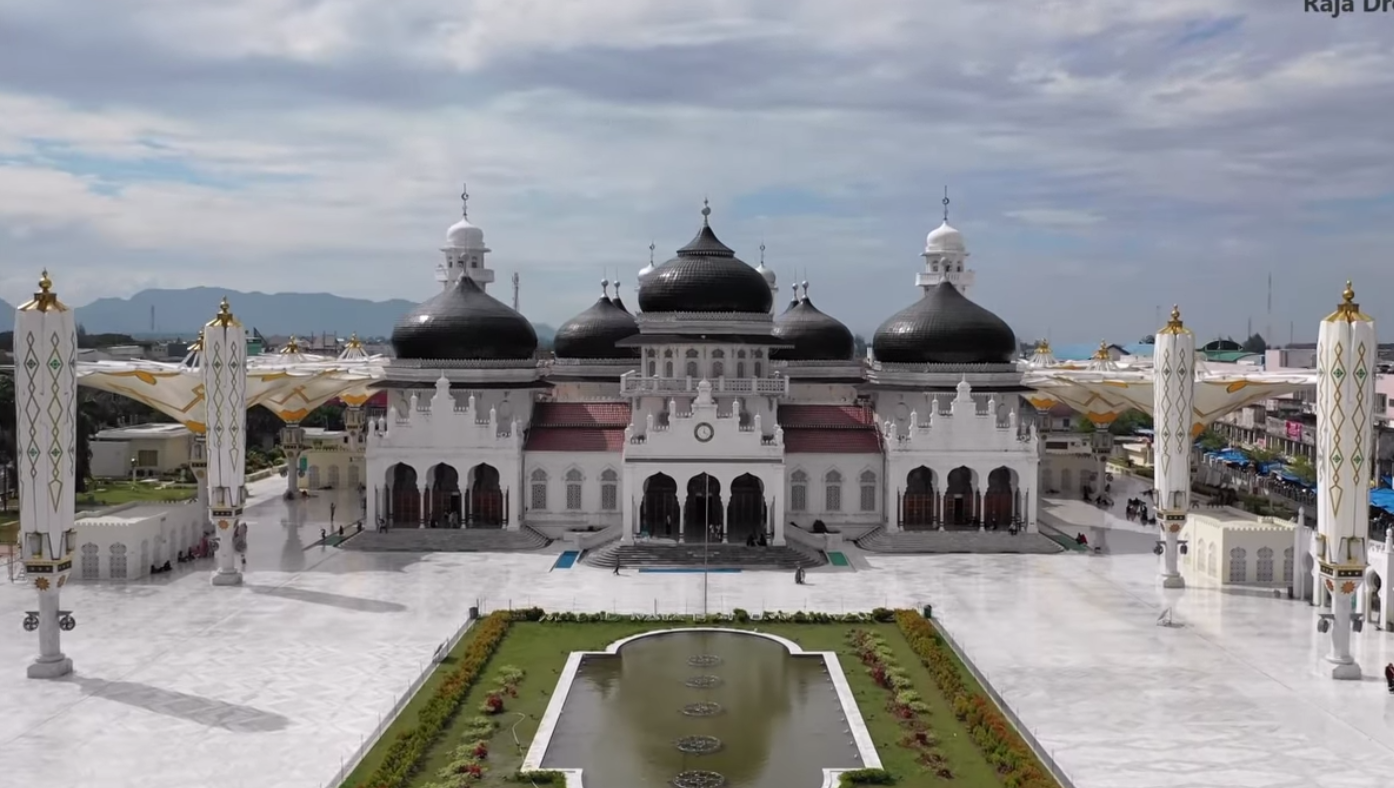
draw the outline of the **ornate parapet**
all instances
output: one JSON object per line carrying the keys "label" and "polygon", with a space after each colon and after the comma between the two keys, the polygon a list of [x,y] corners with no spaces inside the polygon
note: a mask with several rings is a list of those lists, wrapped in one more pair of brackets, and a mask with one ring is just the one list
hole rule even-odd
{"label": "ornate parapet", "polygon": [[712,394],[713,386],[704,380],[699,382],[691,411],[679,413],[676,399],[669,402],[668,424],[661,424],[650,413],[641,428],[632,424],[625,430],[625,454],[627,458],[666,457],[717,458],[750,457],[756,459],[782,458],[784,450],[783,429],[776,424],[771,434],[767,434],[760,415],[756,414],[743,426],[739,401],[734,401],[730,413],[720,414]]}
{"label": "ornate parapet", "polygon": [[922,420],[918,412],[911,411],[908,426],[903,431],[892,421],[886,421],[882,428],[889,451],[918,452],[952,450],[956,449],[989,452],[1011,452],[1038,457],[1040,449],[1039,437],[1034,425],[1022,426],[1014,410],[1005,416],[1000,416],[997,396],[989,397],[986,410],[980,410],[966,380],[961,380],[957,387],[957,394],[947,408],[941,408],[938,399],[933,400],[928,420]]}
{"label": "ornate parapet", "polygon": [[501,425],[496,409],[492,408],[481,414],[472,395],[466,405],[458,405],[450,392],[450,382],[442,375],[436,382],[434,395],[424,403],[418,394],[412,394],[406,412],[393,408],[386,417],[373,420],[368,435],[368,450],[434,448],[457,450],[473,448],[511,448],[522,450],[522,429],[517,419]]}

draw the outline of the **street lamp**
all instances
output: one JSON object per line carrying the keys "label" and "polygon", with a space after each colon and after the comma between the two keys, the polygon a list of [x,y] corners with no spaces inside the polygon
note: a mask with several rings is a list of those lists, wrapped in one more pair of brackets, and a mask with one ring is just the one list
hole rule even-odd
{"label": "street lamp", "polygon": [[131,481],[134,485],[137,479],[137,469],[138,459],[134,455],[130,460],[131,474]]}

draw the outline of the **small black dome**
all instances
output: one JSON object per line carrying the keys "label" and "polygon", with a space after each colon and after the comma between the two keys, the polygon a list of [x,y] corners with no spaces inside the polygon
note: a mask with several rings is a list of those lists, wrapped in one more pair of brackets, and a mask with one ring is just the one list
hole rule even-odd
{"label": "small black dome", "polygon": [[486,293],[469,277],[461,276],[455,285],[417,306],[398,321],[390,338],[397,358],[427,360],[519,360],[531,358],[536,351],[538,340],[535,330],[525,317]]}
{"label": "small black dome", "polygon": [[715,236],[706,219],[710,212],[709,208],[703,208],[704,222],[698,234],[689,244],[678,250],[676,257],[653,269],[639,288],[639,305],[642,312],[769,313],[773,304],[770,287],[763,275],[741,260]]}
{"label": "small black dome", "polygon": [[802,300],[793,301],[785,312],[774,319],[773,335],[780,339],[793,342],[794,347],[771,350],[771,358],[777,360],[839,361],[852,359],[855,353],[855,341],[852,333],[844,324],[817,309],[805,294]]}
{"label": "small black dome", "polygon": [[615,348],[616,342],[639,332],[636,320],[608,297],[603,297],[594,304],[562,325],[557,331],[553,343],[554,353],[559,358],[598,359],[638,358],[640,348]]}
{"label": "small black dome", "polygon": [[997,315],[967,299],[954,285],[946,282],[938,285],[925,297],[887,319],[876,331],[872,342],[876,360],[889,363],[934,364],[993,364],[1012,363],[1019,352],[1013,330]]}

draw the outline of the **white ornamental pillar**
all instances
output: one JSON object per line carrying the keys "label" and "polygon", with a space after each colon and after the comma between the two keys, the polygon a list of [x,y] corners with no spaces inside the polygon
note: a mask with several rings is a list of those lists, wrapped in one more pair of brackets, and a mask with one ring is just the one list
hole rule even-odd
{"label": "white ornamental pillar", "polygon": [[288,421],[281,430],[282,448],[286,466],[287,487],[284,497],[289,500],[298,497],[299,491],[300,467],[300,460],[305,446],[304,442],[305,432],[298,421]]}
{"label": "white ornamental pillar", "polygon": [[1347,282],[1341,305],[1320,324],[1317,351],[1317,436],[1316,459],[1318,511],[1318,566],[1322,584],[1331,596],[1331,650],[1326,660],[1334,664],[1333,679],[1359,680],[1363,675],[1351,652],[1352,608],[1366,569],[1369,524],[1368,493],[1374,459],[1373,431],[1374,367],[1378,357],[1374,320],[1360,311],[1351,284]]}
{"label": "white ornamental pillar", "polygon": [[1190,458],[1193,439],[1195,374],[1195,336],[1183,325],[1178,307],[1174,306],[1168,323],[1156,333],[1154,349],[1154,422],[1155,484],[1157,492],[1156,508],[1163,541],[1163,559],[1162,584],[1164,588],[1184,588],[1185,584],[1179,570],[1179,535],[1185,524],[1190,505]]}
{"label": "white ornamental pillar", "polygon": [[14,340],[15,403],[17,412],[16,473],[18,477],[22,558],[27,576],[38,592],[38,611],[29,612],[24,621],[25,630],[39,632],[39,656],[27,669],[29,678],[56,678],[72,673],[72,661],[61,652],[61,632],[75,626],[71,613],[60,609],[60,591],[70,575],[74,553],[76,365],[77,342],[74,314],[51,290],[52,284],[45,270],[33,299],[16,310]]}
{"label": "white ornamental pillar", "polygon": [[211,579],[213,586],[240,585],[242,580],[237,553],[245,551],[245,530],[241,521],[245,499],[246,387],[246,331],[230,310],[228,302],[224,297],[217,315],[204,329],[204,351],[201,369],[204,379],[206,411],[206,452],[210,519],[216,526],[218,543],[215,569]]}

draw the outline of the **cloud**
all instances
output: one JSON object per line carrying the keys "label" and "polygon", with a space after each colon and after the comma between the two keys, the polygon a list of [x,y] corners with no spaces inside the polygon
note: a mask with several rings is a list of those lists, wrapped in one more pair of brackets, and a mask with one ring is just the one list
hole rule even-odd
{"label": "cloud", "polygon": [[[1248,283],[1274,272],[1276,306],[1303,326],[1328,311],[1347,275],[1372,292],[1394,286],[1384,259],[1394,167],[1378,135],[1358,132],[1389,125],[1394,54],[1375,26],[1316,21],[1290,5],[1253,0],[1051,0],[885,0],[871,14],[835,0],[723,0],[717,4],[555,0],[316,0],[0,0],[0,297],[23,298],[39,265],[50,265],[74,303],[155,284],[339,291],[351,296],[423,298],[431,292],[442,232],[458,214],[459,181],[470,181],[472,219],[485,229],[501,279],[520,271],[523,307],[534,320],[555,324],[588,305],[601,274],[632,281],[654,240],[662,259],[695,232],[702,197],[712,198],[716,231],[752,263],[763,238],[769,265],[787,279],[808,277],[822,307],[864,332],[911,299],[924,234],[938,222],[940,185],[952,186],[954,224],[966,233],[979,274],[976,296],[1027,335],[1046,325],[1054,336],[1141,335],[1154,328],[1135,294],[1182,306],[1202,333],[1242,330]],[[1137,272],[1136,282],[1098,272]]]}
{"label": "cloud", "polygon": [[1073,229],[1094,226],[1104,221],[1104,217],[1093,212],[1067,209],[1035,208],[1033,209],[1019,209],[1005,212],[1006,216],[1026,224],[1045,228],[1064,229]]}

